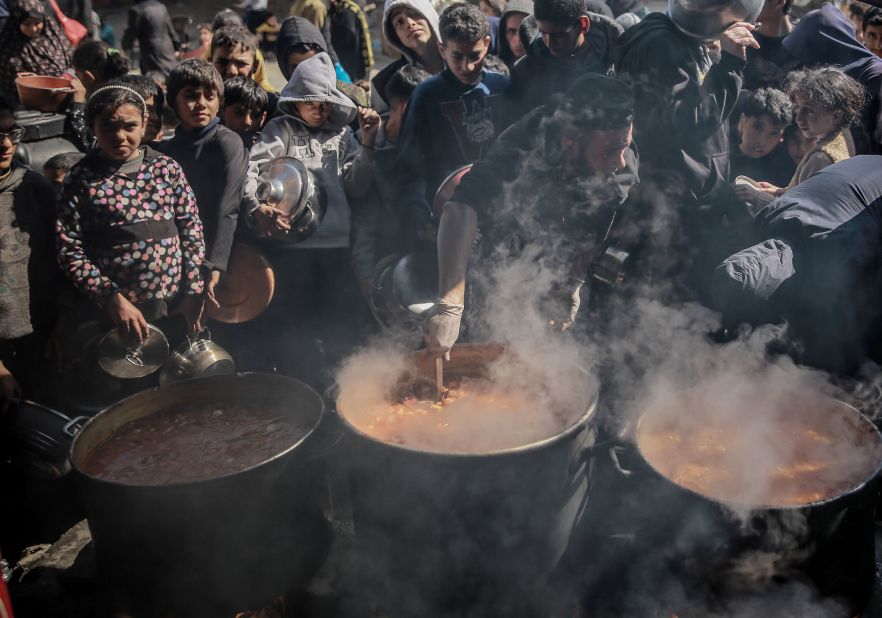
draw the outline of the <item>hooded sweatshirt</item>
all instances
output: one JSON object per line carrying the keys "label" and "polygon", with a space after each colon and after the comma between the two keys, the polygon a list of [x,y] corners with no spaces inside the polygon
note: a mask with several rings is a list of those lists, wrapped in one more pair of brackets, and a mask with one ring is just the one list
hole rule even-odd
{"label": "hooded sweatshirt", "polygon": [[[347,195],[358,198],[366,194],[371,186],[371,151],[360,147],[348,125],[356,115],[356,105],[336,88],[336,73],[330,58],[326,53],[321,53],[298,65],[281,94],[278,106],[281,115],[271,120],[261,132],[260,141],[252,147],[245,186],[245,203],[249,213],[259,205],[256,194],[260,172],[271,161],[282,156],[294,157],[301,161],[314,176],[316,182],[326,195],[327,209],[321,224],[312,236],[300,242],[285,245],[295,249],[318,248],[341,248],[349,246],[350,211]],[[295,102],[323,102],[330,105],[331,111],[325,123],[319,128],[312,128],[300,119],[296,110]]]}
{"label": "hooded sweatshirt", "polygon": [[[292,70],[288,63],[288,57],[291,51],[296,45],[301,44],[316,46],[322,51],[329,54],[332,63],[336,65],[338,61],[333,49],[329,47],[323,34],[310,22],[306,19],[301,17],[290,17],[282,23],[276,42],[276,54],[278,66],[283,76],[290,76]],[[337,88],[357,104],[367,106],[367,101],[364,90],[351,84],[344,84],[338,80],[336,82]]]}
{"label": "hooded sweatshirt", "polygon": [[507,4],[505,10],[500,17],[498,46],[498,56],[511,68],[517,59],[514,56],[508,42],[506,34],[506,25],[509,18],[514,14],[531,15],[533,11],[533,0],[510,0]]}
{"label": "hooded sweatshirt", "polygon": [[832,65],[841,68],[845,73],[865,86],[870,97],[862,119],[863,135],[855,135],[859,153],[871,152],[875,154],[882,153],[882,136],[880,132],[880,91],[882,87],[882,59],[878,58],[856,39],[853,26],[836,8],[829,4],[824,4],[821,8],[810,12],[804,16],[783,42],[784,48],[805,66]]}
{"label": "hooded sweatshirt", "polygon": [[497,137],[508,125],[507,101],[504,96],[509,84],[508,78],[498,73],[484,71],[478,84],[465,85],[447,68],[441,73],[426,80],[417,86],[410,98],[401,132],[397,167],[402,179],[401,193],[406,209],[417,227],[429,222],[431,216],[429,204],[444,179],[461,166],[480,160],[487,152]]}
{"label": "hooded sweatshirt", "polygon": [[388,105],[385,95],[385,89],[388,82],[395,73],[404,65],[411,64],[423,68],[411,50],[400,41],[391,22],[391,16],[395,9],[402,6],[408,6],[417,11],[425,17],[432,31],[435,41],[440,41],[440,36],[438,24],[439,16],[432,4],[427,0],[386,0],[384,8],[383,21],[383,32],[388,42],[402,54],[401,58],[389,64],[372,79],[372,88],[375,105],[378,101]]}
{"label": "hooded sweatshirt", "polygon": [[517,62],[511,72],[511,96],[521,114],[551,102],[552,95],[565,91],[580,77],[589,73],[608,75],[612,70],[617,41],[622,31],[620,26],[612,19],[593,13],[588,13],[591,24],[583,44],[565,59],[552,56],[539,35],[526,50],[526,55]]}
{"label": "hooded sweatshirt", "polygon": [[619,54],[616,62],[617,76],[633,86],[636,100],[634,138],[639,145],[645,180],[650,173],[680,195],[687,207],[711,206],[728,184],[729,166],[728,119],[736,104],[741,86],[741,73],[745,63],[733,55],[724,52],[719,63],[711,67],[701,42],[680,32],[668,16],[661,13],[652,13],[640,23],[627,30],[619,40]]}

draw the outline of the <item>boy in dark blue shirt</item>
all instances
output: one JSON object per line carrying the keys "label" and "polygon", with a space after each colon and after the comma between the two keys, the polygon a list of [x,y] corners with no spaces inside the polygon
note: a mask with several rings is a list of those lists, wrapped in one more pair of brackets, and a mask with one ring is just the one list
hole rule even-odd
{"label": "boy in dark blue shirt", "polygon": [[477,7],[468,3],[449,6],[442,14],[439,23],[441,41],[439,45],[446,67],[441,73],[420,84],[414,92],[408,106],[399,142],[398,165],[402,180],[402,197],[409,216],[418,229],[424,228],[431,223],[430,203],[439,186],[447,176],[457,169],[480,159],[507,125],[504,96],[509,84],[508,79],[500,74],[484,71],[483,63],[490,46],[489,26],[486,18]]}
{"label": "boy in dark blue shirt", "polygon": [[755,181],[764,181],[779,186],[787,186],[795,171],[795,166],[787,153],[784,143],[784,131],[791,123],[793,116],[792,105],[788,96],[780,90],[765,88],[752,92],[744,92],[739,105],[740,117],[737,127],[738,137],[737,146],[732,146],[730,156],[730,181],[734,182],[738,176],[745,176]]}

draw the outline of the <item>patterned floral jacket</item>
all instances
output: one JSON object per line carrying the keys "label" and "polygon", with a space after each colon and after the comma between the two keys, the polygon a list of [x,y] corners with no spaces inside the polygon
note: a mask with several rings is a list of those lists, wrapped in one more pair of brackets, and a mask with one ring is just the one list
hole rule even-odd
{"label": "patterned floral jacket", "polygon": [[91,153],[71,169],[65,181],[60,199],[56,226],[59,264],[64,274],[72,280],[77,289],[102,306],[119,291],[132,303],[171,299],[180,291],[186,294],[202,293],[204,284],[200,272],[205,250],[202,228],[193,193],[179,165],[173,160],[143,146],[142,156],[121,166],[109,161],[98,152]]}

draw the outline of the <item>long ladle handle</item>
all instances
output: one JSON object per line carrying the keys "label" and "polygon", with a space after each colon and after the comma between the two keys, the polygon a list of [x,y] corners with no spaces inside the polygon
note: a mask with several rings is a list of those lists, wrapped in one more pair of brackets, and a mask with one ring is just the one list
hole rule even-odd
{"label": "long ladle handle", "polygon": [[440,356],[435,358],[435,375],[436,397],[436,401],[440,401],[443,399],[445,391],[444,385],[443,366],[444,358]]}

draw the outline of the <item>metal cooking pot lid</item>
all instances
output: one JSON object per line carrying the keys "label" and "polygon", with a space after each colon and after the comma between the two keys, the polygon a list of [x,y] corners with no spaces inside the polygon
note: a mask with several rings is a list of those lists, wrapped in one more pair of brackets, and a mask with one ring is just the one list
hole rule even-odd
{"label": "metal cooking pot lid", "polygon": [[286,214],[290,220],[300,214],[311,189],[311,182],[309,173],[301,161],[292,157],[279,157],[270,162],[268,166],[260,175],[257,192],[257,197],[259,201],[270,205]]}
{"label": "metal cooking pot lid", "polygon": [[207,312],[209,317],[220,322],[229,323],[242,323],[256,318],[268,308],[274,295],[275,281],[274,272],[269,262],[261,252],[250,245],[238,242],[233,245],[227,270],[216,290],[216,297],[221,307],[216,307],[211,303],[206,303]]}
{"label": "metal cooking pot lid", "polygon": [[148,325],[149,333],[147,339],[140,344],[135,339],[122,335],[116,328],[103,336],[98,345],[98,363],[103,370],[114,377],[125,379],[141,378],[149,375],[157,371],[169,356],[169,344],[165,336],[159,329],[152,325]]}
{"label": "metal cooking pot lid", "polygon": [[421,315],[433,307],[437,298],[438,280],[438,264],[436,255],[432,251],[407,254],[398,263],[393,270],[392,281],[395,297],[402,307],[415,314]]}

